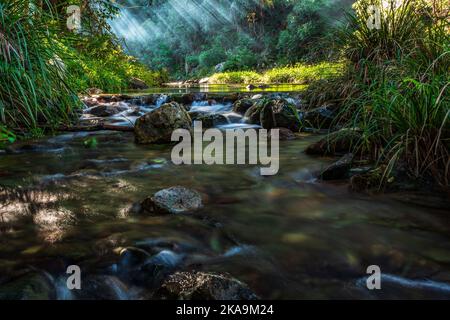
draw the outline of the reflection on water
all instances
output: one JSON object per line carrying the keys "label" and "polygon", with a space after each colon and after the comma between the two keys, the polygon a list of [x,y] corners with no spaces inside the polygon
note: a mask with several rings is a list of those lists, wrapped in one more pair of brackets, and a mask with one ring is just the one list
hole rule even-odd
{"label": "reflection on water", "polygon": [[[344,184],[322,184],[315,182],[314,173],[333,159],[310,158],[302,152],[307,145],[319,138],[312,136],[280,144],[280,173],[272,177],[260,177],[258,166],[174,166],[170,160],[171,146],[141,146],[133,144],[132,133],[95,132],[98,148],[84,148],[83,141],[89,135],[80,133],[66,134],[38,142],[40,147],[36,150],[5,154],[0,159],[1,185],[0,234],[0,281],[30,266],[51,275],[59,299],[75,298],[60,285],[68,264],[79,264],[89,280],[85,294],[89,297],[98,297],[101,291],[108,297],[116,299],[145,298],[149,279],[137,277],[126,261],[120,260],[118,252],[129,246],[144,250],[154,259],[146,262],[174,268],[227,272],[245,282],[263,298],[387,298],[450,297],[448,286],[450,278],[450,228],[448,212],[417,207],[390,200],[387,196],[368,196],[350,193]],[[145,216],[136,214],[132,207],[158,190],[179,184],[197,190],[205,196],[205,208],[193,215]],[[386,278],[382,292],[369,291],[362,285],[367,265],[379,265]],[[64,142],[64,150],[58,153],[47,152]]]}
{"label": "reflection on water", "polygon": [[297,84],[271,84],[266,87],[250,89],[246,85],[214,84],[204,84],[202,85],[173,85],[165,87],[157,87],[144,90],[133,90],[126,92],[132,94],[151,94],[155,93],[172,94],[197,93],[197,92],[206,93],[220,93],[249,92],[253,93],[270,92],[298,92],[307,88],[307,85]]}

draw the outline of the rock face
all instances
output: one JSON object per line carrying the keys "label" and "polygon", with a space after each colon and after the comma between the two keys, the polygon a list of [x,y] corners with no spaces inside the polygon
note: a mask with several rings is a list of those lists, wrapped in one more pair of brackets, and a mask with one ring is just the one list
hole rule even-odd
{"label": "rock face", "polygon": [[134,129],[136,142],[141,144],[162,143],[170,143],[172,132],[177,129],[185,129],[190,130],[192,121],[186,110],[176,102],[172,102],[163,105],[159,108],[152,111],[144,115],[137,119]]}
{"label": "rock face", "polygon": [[361,133],[356,129],[344,129],[331,133],[324,138],[317,142],[307,147],[308,148],[304,151],[308,154],[313,155],[330,155],[345,154],[351,151],[352,147],[356,145],[361,138]]}
{"label": "rock face", "polygon": [[202,123],[202,128],[211,128],[215,127],[219,125],[227,124],[228,123],[228,119],[223,115],[219,114],[207,113],[200,113],[195,116],[195,119],[193,116],[193,121],[201,121]]}
{"label": "rock face", "polygon": [[154,196],[146,199],[141,203],[142,211],[144,213],[149,213],[166,214],[171,213],[176,214],[190,212],[200,209],[202,206],[202,196],[196,191],[180,186],[177,186],[161,190],[154,194]]}
{"label": "rock face", "polygon": [[222,274],[199,272],[177,272],[169,277],[155,293],[155,298],[171,300],[255,300],[259,298],[243,283],[227,275]]}
{"label": "rock face", "polygon": [[294,132],[299,131],[301,124],[298,113],[295,107],[284,99],[276,99],[272,100],[261,100],[248,109],[245,116],[251,124],[259,124],[266,129],[270,129],[279,127],[286,128]]}
{"label": "rock face", "polygon": [[344,179],[348,178],[352,163],[353,159],[353,154],[349,153],[344,156],[336,162],[332,164],[324,170],[322,172],[319,177],[323,180],[335,180]]}
{"label": "rock face", "polygon": [[134,77],[130,79],[129,83],[130,89],[135,89],[140,90],[147,89],[149,88],[147,84],[142,80]]}

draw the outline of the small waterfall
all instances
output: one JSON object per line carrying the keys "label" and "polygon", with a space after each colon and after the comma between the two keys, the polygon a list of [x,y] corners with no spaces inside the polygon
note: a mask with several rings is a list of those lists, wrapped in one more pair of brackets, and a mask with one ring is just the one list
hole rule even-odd
{"label": "small waterfall", "polygon": [[214,113],[222,113],[231,112],[232,108],[232,104],[231,103],[227,104],[212,104],[212,105],[207,101],[194,101],[192,104],[190,112],[191,111],[199,112]]}
{"label": "small waterfall", "polygon": [[157,100],[155,104],[157,108],[161,107],[163,104],[167,102],[168,98],[168,96],[166,95],[160,95],[157,99]]}

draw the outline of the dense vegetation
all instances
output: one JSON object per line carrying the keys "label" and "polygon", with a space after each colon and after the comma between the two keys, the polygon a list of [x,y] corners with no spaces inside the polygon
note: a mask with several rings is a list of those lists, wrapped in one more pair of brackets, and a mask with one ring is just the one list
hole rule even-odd
{"label": "dense vegetation", "polygon": [[[450,130],[449,119],[450,113],[449,84],[450,56],[449,51],[450,41],[448,8],[445,1],[437,0],[404,0],[403,2],[358,0],[354,6],[355,12],[348,16],[349,25],[340,31],[342,53],[348,62],[344,76],[317,82],[309,88],[310,104],[315,105],[331,100],[339,102],[340,109],[336,124],[353,130],[342,131],[348,133],[355,129],[362,132],[361,137],[352,150],[376,160],[383,169],[380,185],[392,182],[394,172],[403,172],[421,182],[432,182],[448,187],[450,180]],[[367,23],[369,16],[368,6],[375,2],[381,9],[380,29],[370,29]]]}
{"label": "dense vegetation", "polygon": [[[350,0],[304,0],[300,1],[278,0],[197,0],[190,1],[170,0],[152,1],[153,9],[146,7],[149,1],[124,1],[125,21],[119,21],[112,26],[116,32],[125,38],[128,50],[147,64],[158,70],[167,69],[172,78],[184,79],[188,77],[204,77],[215,71],[224,71],[263,70],[282,65],[294,65],[301,61],[306,62],[316,62],[332,56],[335,48],[323,45],[323,41],[332,35],[333,26],[338,25],[345,9],[349,9]],[[130,32],[131,28],[137,32]]]}
{"label": "dense vegetation", "polygon": [[114,14],[117,9],[106,2],[100,1],[79,1],[84,8],[82,28],[77,34],[68,30],[66,24],[67,17],[66,10],[70,3],[65,1],[30,1],[17,0],[0,3],[0,116],[1,120],[0,131],[0,143],[15,141],[16,133],[36,135],[40,135],[47,129],[55,129],[63,123],[69,123],[73,117],[73,112],[80,104],[77,94],[93,86],[108,91],[117,91],[128,87],[128,81],[133,77],[141,77],[151,85],[163,81],[160,73],[150,71],[147,67],[136,62],[135,58],[126,55],[110,32],[106,19]]}

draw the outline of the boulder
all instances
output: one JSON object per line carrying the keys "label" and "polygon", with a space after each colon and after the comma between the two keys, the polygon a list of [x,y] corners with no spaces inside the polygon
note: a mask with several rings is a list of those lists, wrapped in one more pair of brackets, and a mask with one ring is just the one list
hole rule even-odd
{"label": "boulder", "polygon": [[149,87],[144,81],[138,78],[134,77],[132,77],[129,81],[129,87],[130,89],[134,89],[139,90],[148,89]]}
{"label": "boulder", "polygon": [[250,85],[247,85],[246,89],[247,87],[247,90],[251,90],[249,91],[256,89],[256,86],[252,84],[248,84]]}
{"label": "boulder", "polygon": [[345,155],[340,159],[323,170],[319,176],[320,179],[325,180],[335,180],[344,179],[348,178],[352,163],[353,159],[353,154],[350,153]]}
{"label": "boulder", "polygon": [[216,273],[198,272],[178,272],[168,277],[156,292],[154,297],[158,299],[171,300],[255,300],[259,298],[243,283],[225,274]]}
{"label": "boulder", "polygon": [[197,191],[180,186],[176,186],[166,189],[160,190],[151,197],[149,197],[141,203],[141,212],[146,213],[168,214],[171,213],[176,214],[196,211],[202,207],[202,197]]}
{"label": "boulder", "polygon": [[277,99],[273,100],[261,100],[248,109],[245,116],[250,124],[259,124],[266,129],[270,129],[280,127],[288,129],[295,132],[299,131],[301,124],[298,113],[295,107],[287,102],[285,99]]}
{"label": "boulder", "polygon": [[173,102],[164,104],[160,107],[138,118],[135,123],[134,130],[136,142],[141,144],[162,143],[170,143],[172,132],[177,129],[185,129],[190,130],[192,121],[184,107],[175,102]]}
{"label": "boulder", "polygon": [[249,99],[243,99],[236,101],[233,105],[233,112],[244,115],[248,110],[249,109],[255,104],[255,100]]}
{"label": "boulder", "polygon": [[352,150],[360,140],[362,136],[361,132],[355,128],[348,129],[342,129],[338,131],[332,132],[322,139],[306,148],[305,153],[312,155],[334,155],[345,154],[351,152]]}

